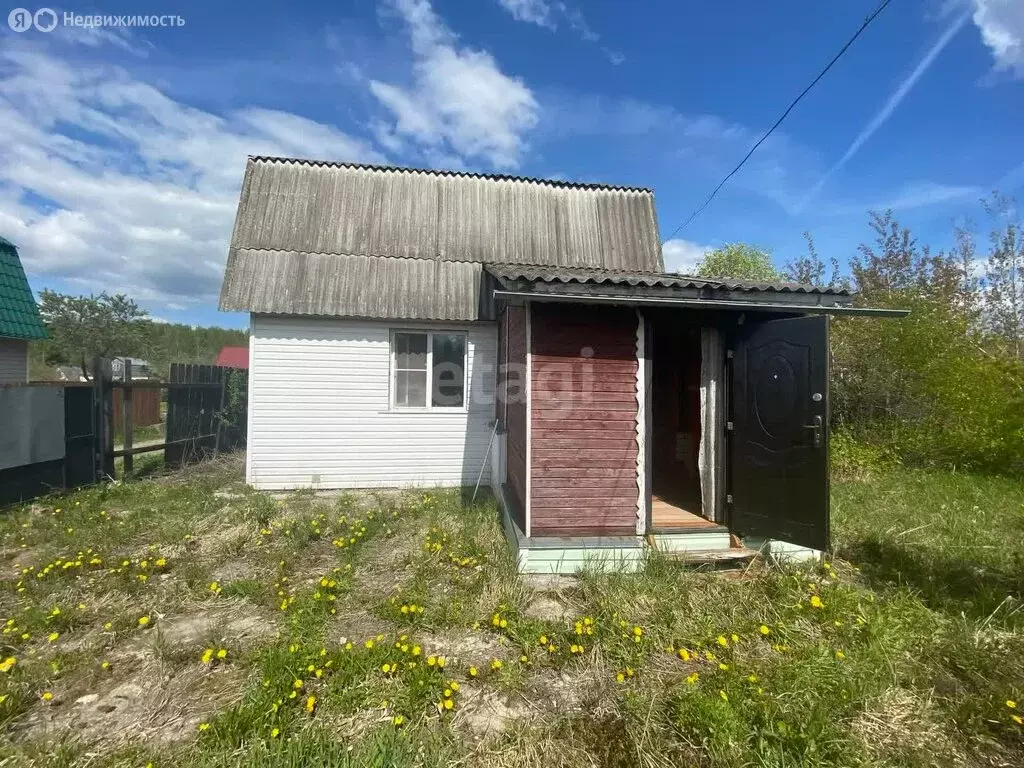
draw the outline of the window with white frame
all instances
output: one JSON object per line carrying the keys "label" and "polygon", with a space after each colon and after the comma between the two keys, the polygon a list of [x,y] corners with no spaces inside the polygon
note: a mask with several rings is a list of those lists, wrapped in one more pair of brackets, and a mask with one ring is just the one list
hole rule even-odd
{"label": "window with white frame", "polygon": [[457,332],[401,331],[392,332],[392,364],[391,401],[394,408],[465,408],[465,388],[466,334]]}

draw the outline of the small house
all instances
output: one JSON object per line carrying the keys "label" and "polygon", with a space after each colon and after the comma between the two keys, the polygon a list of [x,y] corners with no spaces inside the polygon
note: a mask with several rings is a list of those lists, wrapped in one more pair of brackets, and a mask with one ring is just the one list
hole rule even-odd
{"label": "small house", "polygon": [[138,358],[122,356],[118,356],[111,359],[111,366],[112,378],[117,381],[125,381],[126,362],[131,364],[131,380],[144,380],[152,377],[151,367],[147,360]]}
{"label": "small house", "polygon": [[651,547],[713,559],[731,557],[742,543],[796,550],[827,548],[829,539],[828,433],[828,316],[859,311],[848,292],[786,283],[711,280],[664,273],[653,192],[643,188],[262,157],[247,162],[221,295],[220,308],[251,313],[247,482],[263,489],[321,489],[490,484],[502,506],[506,532],[524,572],[571,572],[590,562],[633,568]]}
{"label": "small house", "polygon": [[24,383],[28,381],[28,341],[46,338],[47,333],[21,263],[16,247],[4,238],[0,236],[0,384],[11,383]]}

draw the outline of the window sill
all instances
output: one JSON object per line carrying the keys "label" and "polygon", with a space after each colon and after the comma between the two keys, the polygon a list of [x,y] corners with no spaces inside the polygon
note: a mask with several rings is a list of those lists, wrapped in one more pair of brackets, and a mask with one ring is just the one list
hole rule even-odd
{"label": "window sill", "polygon": [[467,408],[417,408],[410,407],[406,408],[391,408],[377,412],[383,415],[421,415],[425,414],[442,415],[465,415],[469,412]]}

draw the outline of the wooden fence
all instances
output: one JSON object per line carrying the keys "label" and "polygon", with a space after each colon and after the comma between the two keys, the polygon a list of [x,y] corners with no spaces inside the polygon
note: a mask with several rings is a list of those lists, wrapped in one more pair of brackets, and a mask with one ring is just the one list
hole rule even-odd
{"label": "wooden fence", "polygon": [[[94,360],[94,382],[45,383],[13,386],[28,389],[60,390],[55,402],[63,401],[62,412],[46,414],[45,425],[37,425],[32,418],[8,419],[0,411],[0,422],[25,431],[8,445],[9,453],[28,457],[9,466],[0,463],[0,505],[20,502],[51,492],[98,483],[105,479],[114,479],[117,473],[116,458],[123,458],[122,471],[127,478],[134,473],[134,456],[162,450],[164,466],[176,467],[246,445],[247,371],[206,365],[172,365],[170,381],[132,380],[128,364],[124,381],[113,381],[109,360]],[[144,397],[159,404],[161,391],[166,389],[168,402],[166,434],[163,441],[134,445],[136,402]],[[43,461],[33,457],[32,442],[40,437],[35,432],[45,433],[48,452]],[[124,431],[123,447],[115,449],[115,431]]]}
{"label": "wooden fence", "polygon": [[[132,421],[134,427],[152,426],[161,423],[162,419],[161,408],[161,392],[156,389],[147,389],[134,392],[132,407]],[[122,433],[124,424],[124,411],[123,396],[125,390],[117,388],[113,390],[113,408],[114,424],[113,428],[116,434]]]}
{"label": "wooden fence", "polygon": [[[134,470],[134,456],[142,453],[164,450],[164,466],[178,467],[190,462],[215,456],[220,452],[234,449],[245,444],[245,427],[247,412],[247,371],[200,364],[172,364],[168,382],[132,381],[131,376],[131,362],[126,360],[124,381],[104,381],[104,389],[122,390],[123,448],[114,450],[110,438],[109,466],[113,470],[113,457],[123,457],[123,474],[129,478]],[[166,436],[163,442],[134,446],[134,402],[136,394],[161,389],[167,390]]]}

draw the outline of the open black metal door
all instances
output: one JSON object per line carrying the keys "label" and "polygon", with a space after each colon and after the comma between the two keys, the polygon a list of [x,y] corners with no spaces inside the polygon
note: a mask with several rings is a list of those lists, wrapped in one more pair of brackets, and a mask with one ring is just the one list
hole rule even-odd
{"label": "open black metal door", "polygon": [[749,323],[741,328],[733,359],[732,394],[733,431],[730,452],[731,527],[741,533],[781,540],[821,550],[829,548],[828,419],[828,316],[808,316]]}

